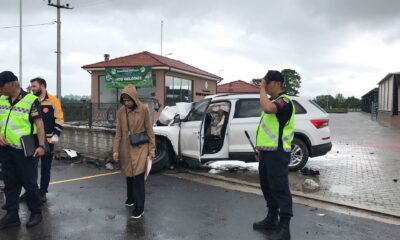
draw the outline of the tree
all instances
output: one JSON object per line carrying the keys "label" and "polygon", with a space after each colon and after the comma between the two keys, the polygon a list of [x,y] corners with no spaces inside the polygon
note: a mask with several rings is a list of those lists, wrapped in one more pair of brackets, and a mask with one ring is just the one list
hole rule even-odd
{"label": "tree", "polygon": [[258,86],[260,86],[260,80],[258,79],[252,79],[251,82],[251,84]]}
{"label": "tree", "polygon": [[344,94],[339,93],[337,94],[336,94],[335,98],[337,105],[336,107],[342,108],[345,107],[345,99],[343,95]]}
{"label": "tree", "polygon": [[357,109],[361,108],[361,100],[353,96],[348,98],[347,98],[345,102],[347,106],[347,108],[353,109]]}
{"label": "tree", "polygon": [[301,77],[295,70],[289,69],[283,69],[281,72],[284,78],[284,81],[283,88],[289,95],[293,95],[294,96],[299,94],[299,90],[301,86]]}
{"label": "tree", "polygon": [[337,103],[335,98],[333,96],[329,95],[318,95],[314,100],[319,106],[325,109],[337,108],[336,107]]}

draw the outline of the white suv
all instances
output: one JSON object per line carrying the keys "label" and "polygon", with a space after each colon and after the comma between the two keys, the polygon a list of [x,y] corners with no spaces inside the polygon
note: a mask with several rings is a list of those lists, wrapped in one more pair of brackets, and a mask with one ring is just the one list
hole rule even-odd
{"label": "white suv", "polygon": [[[154,131],[156,136],[157,150],[156,157],[153,162],[154,172],[168,166],[174,161],[185,161],[192,166],[197,166],[208,161],[235,159],[247,161],[255,161],[254,152],[244,132],[248,132],[253,142],[255,141],[255,132],[260,120],[261,110],[259,100],[259,94],[221,94],[208,96],[200,102],[179,104],[175,107],[166,107],[161,114]],[[324,155],[331,150],[332,146],[330,135],[328,114],[314,102],[302,97],[291,97],[296,108],[295,123],[295,135],[292,145],[292,158],[288,168],[294,172],[304,167],[310,157],[314,157]]]}

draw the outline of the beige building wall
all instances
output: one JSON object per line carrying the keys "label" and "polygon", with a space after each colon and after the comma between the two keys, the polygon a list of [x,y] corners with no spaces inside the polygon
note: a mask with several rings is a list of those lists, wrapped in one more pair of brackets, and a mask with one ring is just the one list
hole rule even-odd
{"label": "beige building wall", "polygon": [[99,76],[104,75],[104,71],[92,71],[91,76],[91,102],[94,103],[98,103],[99,101]]}

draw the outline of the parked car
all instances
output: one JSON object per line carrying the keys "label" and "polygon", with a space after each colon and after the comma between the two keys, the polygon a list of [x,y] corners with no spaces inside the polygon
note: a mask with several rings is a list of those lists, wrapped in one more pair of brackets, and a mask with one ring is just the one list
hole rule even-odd
{"label": "parked car", "polygon": [[[255,161],[254,152],[245,134],[246,130],[254,143],[257,127],[260,120],[261,110],[259,100],[259,94],[222,94],[209,96],[197,103],[180,103],[173,107],[166,107],[162,112],[154,130],[156,137],[157,153],[152,166],[156,172],[168,166],[174,161],[185,161],[192,166],[197,166],[208,161],[235,159],[247,161]],[[289,169],[295,171],[303,168],[310,157],[315,157],[324,155],[330,151],[332,147],[329,125],[329,115],[313,101],[303,97],[296,97],[292,97],[296,111],[295,120],[295,135],[292,144],[292,151]]]}

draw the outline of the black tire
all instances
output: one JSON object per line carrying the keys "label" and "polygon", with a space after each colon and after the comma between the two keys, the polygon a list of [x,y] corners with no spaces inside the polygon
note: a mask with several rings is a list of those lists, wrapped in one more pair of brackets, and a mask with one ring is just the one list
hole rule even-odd
{"label": "black tire", "polygon": [[152,165],[151,172],[151,173],[155,173],[160,171],[166,168],[170,165],[169,154],[169,147],[165,139],[160,137],[156,137],[156,147],[157,147],[156,151],[156,155]]}
{"label": "black tire", "polygon": [[294,138],[292,142],[292,146],[291,159],[289,165],[289,171],[297,171],[303,168],[306,164],[308,160],[309,156],[309,152],[307,147],[305,143],[301,140],[297,138]]}

